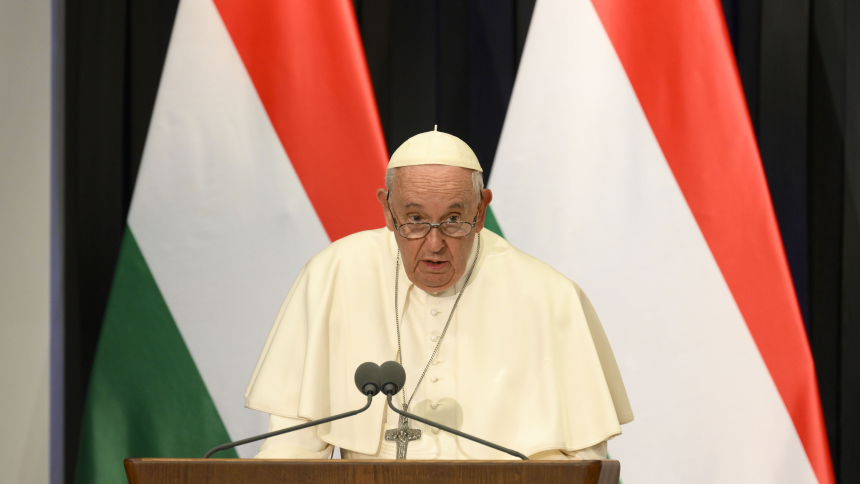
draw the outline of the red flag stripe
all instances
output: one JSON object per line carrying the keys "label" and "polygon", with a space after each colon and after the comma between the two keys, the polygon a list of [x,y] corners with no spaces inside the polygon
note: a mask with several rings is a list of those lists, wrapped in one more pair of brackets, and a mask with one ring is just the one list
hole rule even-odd
{"label": "red flag stripe", "polygon": [[616,50],[664,154],[733,295],[793,421],[820,484],[833,484],[834,478],[813,363],[777,225],[719,1],[712,0],[592,0]]}
{"label": "red flag stripe", "polygon": [[382,227],[385,221],[373,192],[384,183],[387,154],[352,3],[348,0],[306,1],[285,1],[271,0],[250,4],[240,0],[214,0],[221,16],[291,162],[330,239],[335,240],[361,230]]}

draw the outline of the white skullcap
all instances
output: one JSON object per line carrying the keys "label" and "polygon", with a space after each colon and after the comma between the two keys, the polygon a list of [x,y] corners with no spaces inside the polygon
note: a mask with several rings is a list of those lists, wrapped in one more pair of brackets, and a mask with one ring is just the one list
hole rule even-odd
{"label": "white skullcap", "polygon": [[406,166],[436,164],[460,167],[479,171],[483,171],[474,152],[467,144],[455,136],[437,131],[434,126],[434,130],[416,135],[404,142],[393,154],[388,165],[388,169]]}

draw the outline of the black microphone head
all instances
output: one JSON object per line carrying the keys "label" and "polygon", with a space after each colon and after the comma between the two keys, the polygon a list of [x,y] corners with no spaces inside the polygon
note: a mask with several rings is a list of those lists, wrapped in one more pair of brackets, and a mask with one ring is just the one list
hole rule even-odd
{"label": "black microphone head", "polygon": [[379,393],[382,387],[380,380],[380,366],[372,362],[367,362],[360,365],[355,372],[355,382],[357,387],[362,394],[374,396]]}
{"label": "black microphone head", "polygon": [[383,393],[390,395],[396,394],[405,385],[406,376],[404,368],[398,363],[394,361],[387,361],[380,366],[380,373]]}

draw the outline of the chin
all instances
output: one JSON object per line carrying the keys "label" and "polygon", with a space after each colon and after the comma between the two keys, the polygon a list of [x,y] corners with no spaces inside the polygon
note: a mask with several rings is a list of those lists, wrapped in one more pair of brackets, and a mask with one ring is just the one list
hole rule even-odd
{"label": "chin", "polygon": [[424,286],[430,290],[430,292],[436,292],[441,291],[447,289],[449,284],[451,280],[450,278],[444,279],[441,278],[437,279],[426,279],[420,282]]}

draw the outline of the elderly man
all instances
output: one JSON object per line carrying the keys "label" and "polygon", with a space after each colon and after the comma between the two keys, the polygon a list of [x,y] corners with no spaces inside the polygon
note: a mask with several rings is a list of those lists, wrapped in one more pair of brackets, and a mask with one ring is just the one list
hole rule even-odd
{"label": "elderly man", "polygon": [[[484,227],[485,214],[494,194],[483,186],[481,168],[472,150],[456,137],[435,130],[410,138],[391,156],[384,187],[376,193],[386,220],[386,228],[358,233],[339,240],[311,259],[298,275],[281,308],[246,391],[246,407],[270,413],[270,431],[362,407],[366,399],[355,388],[352,378],[355,367],[364,362],[402,361],[408,382],[394,401],[415,414],[518,451],[534,459],[606,459],[607,441],[621,432],[620,425],[634,419],[613,354],[594,309],[580,287],[555,270],[520,251]],[[345,458],[396,458],[398,442],[384,432],[398,427],[398,416],[378,397],[368,411],[347,419],[271,438],[263,443],[257,458],[327,458],[337,445]],[[408,459],[511,459],[508,455],[413,421],[422,436],[404,448]]]}

